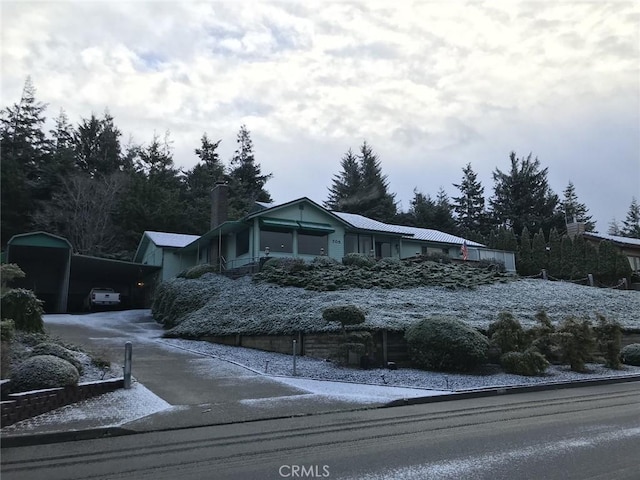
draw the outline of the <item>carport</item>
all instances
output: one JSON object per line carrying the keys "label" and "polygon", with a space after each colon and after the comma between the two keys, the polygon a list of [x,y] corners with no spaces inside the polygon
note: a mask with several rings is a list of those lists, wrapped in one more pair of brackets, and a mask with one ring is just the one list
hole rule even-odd
{"label": "carport", "polygon": [[83,301],[93,287],[112,288],[121,295],[121,309],[149,307],[151,293],[159,267],[124,261],[73,254],[71,245],[66,239],[44,232],[35,232],[13,236],[7,244],[6,259],[8,263],[16,263],[27,274],[24,279],[17,280],[13,286],[31,289],[44,303],[44,310],[49,313],[57,313],[81,311],[83,307]]}

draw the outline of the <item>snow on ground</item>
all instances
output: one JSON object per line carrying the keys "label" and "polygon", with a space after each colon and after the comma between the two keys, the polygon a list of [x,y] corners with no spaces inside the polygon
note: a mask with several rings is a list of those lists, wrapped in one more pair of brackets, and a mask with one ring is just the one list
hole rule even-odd
{"label": "snow on ground", "polygon": [[129,390],[119,389],[75,404],[71,404],[41,415],[4,427],[0,430],[2,433],[27,432],[35,429],[46,430],[48,426],[54,428],[61,424],[65,426],[65,430],[69,431],[81,429],[119,426],[130,421],[162,411],[173,408],[170,404],[160,398],[141,384],[135,382]]}
{"label": "snow on ground", "polygon": [[[207,377],[207,356],[245,367],[252,372],[308,392],[308,395],[277,397],[271,399],[241,400],[246,405],[262,406],[266,403],[282,406],[308,396],[325,399],[329,403],[332,399],[350,402],[367,403],[387,402],[392,400],[449,393],[455,391],[514,385],[527,385],[640,374],[640,367],[625,366],[622,370],[609,370],[600,365],[589,365],[589,374],[572,372],[565,366],[552,366],[545,375],[537,377],[525,377],[492,371],[486,375],[466,375],[408,369],[391,370],[383,369],[363,370],[343,367],[324,360],[307,357],[296,357],[296,376],[293,375],[293,357],[288,355],[197,341],[161,338],[162,330],[153,320],[148,309],[122,312],[105,312],[88,315],[45,315],[45,325],[50,323],[80,325],[91,324],[92,328],[116,332],[134,342],[151,342],[169,349],[177,348],[202,355],[202,361],[193,362],[193,370]],[[120,390],[72,405],[2,428],[1,433],[29,432],[38,429],[55,429],[57,425],[64,425],[64,430],[120,425],[173,407],[140,384],[134,384],[130,390]],[[102,372],[96,369],[83,377],[82,381],[99,380]]]}

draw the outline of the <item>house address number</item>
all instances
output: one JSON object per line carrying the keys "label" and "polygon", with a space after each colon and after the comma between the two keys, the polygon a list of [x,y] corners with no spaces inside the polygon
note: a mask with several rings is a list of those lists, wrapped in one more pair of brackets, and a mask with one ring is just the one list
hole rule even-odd
{"label": "house address number", "polygon": [[334,244],[340,244],[342,243],[341,240],[337,239],[333,239],[332,242]]}

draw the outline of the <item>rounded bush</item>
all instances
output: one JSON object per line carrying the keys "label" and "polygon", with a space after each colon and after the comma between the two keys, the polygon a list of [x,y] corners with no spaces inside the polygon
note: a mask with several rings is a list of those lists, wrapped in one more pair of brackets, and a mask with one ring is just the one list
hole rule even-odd
{"label": "rounded bush", "polygon": [[312,259],[311,265],[316,268],[323,268],[332,267],[337,265],[340,263],[332,257],[324,256],[319,256]]}
{"label": "rounded bush", "polygon": [[218,272],[218,268],[216,265],[206,264],[201,264],[190,268],[185,271],[180,273],[178,277],[189,279],[194,279],[199,278],[206,273],[214,273]]}
{"label": "rounded bush", "polygon": [[355,325],[363,323],[365,320],[365,316],[362,310],[354,305],[339,305],[325,308],[322,315],[324,320],[328,322],[339,322],[343,325]]}
{"label": "rounded bush", "polygon": [[76,357],[72,351],[58,344],[49,342],[47,343],[41,343],[35,346],[32,351],[32,356],[52,355],[67,361],[73,365],[78,371],[81,374],[83,370],[82,364]]}
{"label": "rounded bush", "polygon": [[364,254],[358,253],[349,253],[343,257],[342,260],[343,265],[348,266],[365,267],[370,267],[376,264],[375,258],[369,256]]}
{"label": "rounded bush", "polygon": [[503,354],[500,360],[505,372],[520,375],[529,376],[542,375],[546,370],[549,365],[549,363],[542,354],[534,350],[530,349],[523,352],[519,352],[513,351]]}
{"label": "rounded bush", "polygon": [[78,370],[70,363],[62,359],[52,355],[43,355],[30,357],[16,367],[13,372],[11,379],[11,388],[13,392],[18,392],[77,385],[79,377]]}
{"label": "rounded bush", "polygon": [[636,343],[625,346],[620,353],[620,358],[624,364],[636,366],[640,366],[640,343]]}
{"label": "rounded bush", "polygon": [[37,298],[33,291],[20,288],[18,289],[12,289],[6,292],[2,295],[0,309],[1,309],[3,318],[9,318],[14,320],[16,329],[31,332],[44,332],[44,327],[42,317],[44,312],[42,306],[43,302]]}
{"label": "rounded bush", "polygon": [[405,333],[411,360],[418,368],[433,370],[454,371],[468,371],[477,367],[486,361],[489,344],[488,339],[479,332],[458,319],[445,317],[432,317],[423,320],[409,327]]}
{"label": "rounded bush", "polygon": [[3,319],[0,323],[0,340],[3,342],[11,342],[15,334],[15,321],[8,319]]}

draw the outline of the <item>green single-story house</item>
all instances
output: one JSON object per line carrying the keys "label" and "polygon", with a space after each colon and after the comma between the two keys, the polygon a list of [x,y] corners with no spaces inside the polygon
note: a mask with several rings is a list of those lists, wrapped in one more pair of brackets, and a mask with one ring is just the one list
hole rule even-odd
{"label": "green single-story house", "polygon": [[327,256],[340,261],[347,253],[360,253],[379,258],[391,257],[401,259],[421,254],[442,253],[459,260],[463,259],[463,244],[467,250],[467,261],[478,261],[482,259],[497,259],[504,262],[507,271],[515,272],[515,254],[511,252],[488,249],[482,244],[435,230],[387,224],[357,214],[329,211],[305,196],[282,204],[268,204],[256,202],[251,212],[240,220],[227,220],[226,209],[227,185],[219,184],[212,193],[211,231],[201,236],[156,232],[144,233],[134,258],[135,262],[161,267],[160,279],[165,280],[190,267],[201,264],[214,264],[222,271],[257,267],[262,259],[276,257],[294,257],[310,260],[319,256]]}

